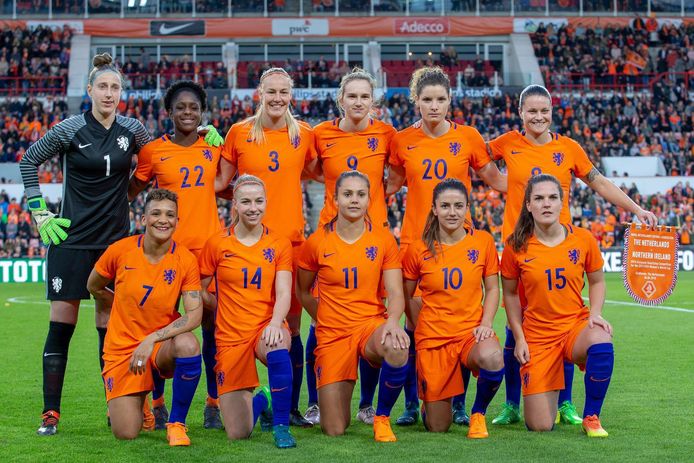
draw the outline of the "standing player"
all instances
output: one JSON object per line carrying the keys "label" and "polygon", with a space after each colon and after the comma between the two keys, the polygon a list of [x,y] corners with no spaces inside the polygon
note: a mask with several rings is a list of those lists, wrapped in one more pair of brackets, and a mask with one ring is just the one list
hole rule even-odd
{"label": "standing player", "polygon": [[[153,388],[152,371],[156,369],[163,376],[173,376],[173,403],[166,436],[171,446],[187,446],[191,443],[186,433],[185,420],[201,374],[200,345],[191,331],[199,325],[203,311],[197,262],[195,256],[172,239],[178,220],[177,196],[168,190],[154,190],[147,196],[142,222],[145,227],[145,234],[125,238],[111,245],[98,260],[88,279],[87,288],[101,305],[111,310],[104,350],[105,365],[103,375],[113,433],[117,439],[135,439],[142,427],[142,411],[146,396]],[[185,313],[182,317],[177,310],[178,294],[182,294]],[[106,285],[115,282],[115,290],[111,291]]]}
{"label": "standing player", "polygon": [[[92,111],[61,121],[28,149],[20,164],[28,205],[44,243],[50,245],[47,254],[47,297],[51,302],[49,329],[43,353],[43,388],[44,406],[41,425],[37,432],[40,436],[56,434],[69,345],[77,323],[80,300],[90,298],[86,285],[90,271],[106,247],[127,235],[129,227],[129,211],[126,192],[132,157],[150,140],[143,125],[138,120],[115,115],[124,80],[108,54],[94,56],[92,69],[89,74],[87,90],[92,102]],[[40,191],[37,170],[40,165],[55,156],[60,156],[64,178],[60,218],[49,211]],[[103,368],[102,353],[109,311],[97,300],[95,313],[96,325],[99,336],[99,358]]]}
{"label": "standing player", "polygon": [[[569,190],[574,176],[579,178],[597,193],[613,204],[632,213],[640,220],[650,226],[656,225],[657,221],[655,215],[642,209],[596,169],[580,145],[570,138],[550,132],[552,117],[551,96],[545,88],[539,85],[530,85],[520,94],[519,113],[525,130],[509,132],[489,142],[490,156],[495,160],[503,159],[507,166],[508,176],[508,195],[505,208],[502,235],[504,241],[510,236],[524,207],[523,199],[526,186],[530,177],[543,173],[551,174],[559,180],[564,198],[560,217],[561,223],[570,223],[571,219],[568,204]],[[493,424],[510,424],[521,420],[519,407],[521,387],[518,363],[513,354],[515,344],[512,331],[507,329],[504,354],[506,390],[506,401],[501,413],[493,420]],[[572,362],[567,362],[564,374],[566,386],[559,394],[559,413],[557,419],[567,423],[580,424],[582,420],[571,401],[574,368]],[[519,291],[523,308],[525,303],[521,285]]]}
{"label": "standing player", "polygon": [[[396,134],[392,141],[386,196],[395,193],[407,182],[408,200],[402,228],[401,247],[405,250],[408,245],[421,237],[428,212],[431,208],[429,201],[436,184],[447,177],[461,180],[469,192],[471,187],[470,167],[491,187],[500,191],[506,191],[506,179],[489,159],[484,141],[476,128],[457,124],[447,119],[451,98],[450,82],[446,73],[440,67],[425,67],[414,72],[410,85],[410,96],[421,114],[421,120]],[[415,344],[412,340],[407,383],[405,387],[406,411],[396,422],[401,425],[410,425],[416,423],[418,415]],[[463,396],[454,400],[454,422],[461,424],[468,422]],[[466,385],[469,378],[469,371],[463,369]],[[408,335],[413,338],[413,331],[408,329]],[[466,219],[471,224],[469,212]]]}
{"label": "standing player", "polygon": [[[398,248],[394,238],[386,228],[373,226],[366,218],[368,207],[370,186],[368,177],[360,172],[350,170],[343,173],[337,178],[335,196],[337,215],[308,239],[302,248],[299,263],[297,290],[306,309],[313,319],[317,320],[316,329],[317,342],[315,368],[318,385],[318,397],[321,414],[320,423],[324,433],[332,436],[343,435],[351,420],[350,402],[357,375],[358,358],[363,357],[374,366],[381,365],[378,403],[373,425],[375,441],[392,443],[396,438],[391,429],[389,416],[405,380],[408,344],[409,340],[398,323],[404,309],[401,269]],[[381,283],[385,286],[388,296],[388,309],[384,305],[380,293]],[[311,292],[315,282],[318,299]]]}
{"label": "standing player", "polygon": [[[292,287],[292,246],[288,239],[268,230],[262,223],[267,205],[264,184],[259,178],[244,173],[236,181],[233,192],[233,224],[226,232],[218,234],[208,240],[200,256],[201,271],[204,285],[209,283],[214,275],[217,286],[217,299],[205,291],[206,308],[216,310],[217,372],[222,412],[228,439],[243,439],[249,437],[259,415],[269,409],[271,400],[273,412],[273,435],[277,448],[293,448],[297,445],[289,430],[289,415],[292,392],[292,367],[289,355],[290,337],[285,321],[290,306]],[[252,397],[253,389],[259,385],[255,359],[267,365],[270,388],[270,396],[266,390]]]}
{"label": "standing player", "polygon": [[[258,90],[260,98],[257,114],[232,126],[227,135],[220,166],[224,185],[228,184],[236,173],[254,175],[263,180],[267,191],[268,207],[265,222],[269,229],[289,239],[295,249],[304,242],[303,198],[301,188],[301,177],[304,170],[313,171],[315,161],[314,135],[309,125],[296,120],[290,111],[293,83],[291,78],[283,68],[270,68],[262,74]],[[301,305],[293,293],[291,307],[287,318],[292,336],[290,352],[293,368],[293,393],[290,420],[292,425],[309,427],[313,424],[306,420],[298,409],[298,405],[303,373],[304,353],[300,335]]]}
{"label": "standing player", "polygon": [[[147,144],[139,154],[137,168],[130,180],[128,199],[132,201],[147,185],[154,178],[157,186],[176,192],[179,199],[179,214],[180,224],[173,237],[198,257],[208,237],[221,231],[215,195],[215,179],[220,158],[221,147],[210,147],[196,131],[207,108],[206,92],[199,84],[189,81],[181,81],[172,85],[163,97],[164,106],[174,124],[174,134],[160,137]],[[222,429],[214,368],[215,363],[214,312],[205,312],[202,324],[203,347],[202,352],[205,365],[208,394],[204,411],[204,428]],[[153,403],[157,429],[161,429],[168,418],[163,396],[163,381],[155,386]]]}
{"label": "standing player", "polygon": [[[503,252],[501,265],[504,299],[509,325],[516,341],[514,355],[520,363],[524,401],[524,414],[526,426],[533,431],[550,431],[556,422],[558,391],[564,387],[563,362],[568,361],[585,368],[586,401],[582,420],[584,432],[590,437],[607,437],[607,432],[602,428],[599,417],[613,371],[614,357],[611,325],[601,316],[605,295],[605,282],[602,270],[603,260],[596,241],[589,231],[561,223],[562,202],[565,198],[561,183],[552,175],[540,174],[530,178],[524,196],[523,207],[513,232],[509,237]],[[590,308],[585,306],[581,295],[584,284],[584,274],[588,279]],[[523,312],[518,289],[522,283],[528,304]]]}
{"label": "standing player", "polygon": [[420,395],[424,402],[424,424],[429,431],[444,432],[448,430],[452,421],[451,398],[464,392],[461,365],[478,374],[477,393],[470,420],[468,438],[488,438],[485,417],[486,411],[503,378],[503,358],[499,342],[492,328],[493,320],[498,308],[499,295],[497,250],[492,236],[484,231],[464,228],[468,202],[468,192],[463,183],[455,179],[445,179],[434,188],[432,204],[422,237],[409,246],[403,260],[406,297],[411,298],[418,285],[422,292],[422,309],[408,304],[410,311],[409,317],[416,324],[415,337],[417,344],[417,371]]}
{"label": "standing player", "polygon": [[[343,77],[337,95],[337,104],[343,117],[330,121],[325,121],[314,128],[320,171],[316,175],[324,177],[325,187],[325,200],[318,224],[319,228],[329,222],[337,213],[333,194],[337,178],[345,171],[358,169],[369,177],[371,184],[368,214],[372,225],[379,227],[388,227],[383,179],[391,138],[396,132],[393,127],[371,117],[376,83],[371,75],[358,67]],[[359,373],[361,384],[361,398],[357,419],[367,424],[372,424],[375,413],[372,403],[378,381],[379,370],[372,368],[366,360],[360,358]],[[307,341],[306,357],[307,371],[307,383],[309,391],[309,408],[306,413],[306,419],[318,423],[319,413],[313,368],[315,361],[313,350],[315,346],[315,328],[312,324]]]}

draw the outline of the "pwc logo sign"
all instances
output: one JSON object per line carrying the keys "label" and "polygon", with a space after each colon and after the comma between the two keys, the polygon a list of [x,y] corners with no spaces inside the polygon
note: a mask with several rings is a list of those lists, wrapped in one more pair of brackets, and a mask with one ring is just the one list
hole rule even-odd
{"label": "pwc logo sign", "polygon": [[330,27],[328,19],[272,19],[272,36],[325,36],[329,34]]}
{"label": "pwc logo sign", "polygon": [[412,19],[409,18],[405,19],[394,19],[394,35],[447,35],[450,31],[450,24],[448,18],[420,18]]}

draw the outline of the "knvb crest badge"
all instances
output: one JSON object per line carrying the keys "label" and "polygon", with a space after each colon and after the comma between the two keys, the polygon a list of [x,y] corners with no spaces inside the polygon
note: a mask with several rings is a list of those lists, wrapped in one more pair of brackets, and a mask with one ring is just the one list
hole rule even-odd
{"label": "knvb crest badge", "polygon": [[263,249],[263,257],[270,263],[274,262],[275,254],[275,249],[273,248],[265,248],[267,249]]}
{"label": "knvb crest badge", "polygon": [[216,377],[217,383],[220,387],[221,386],[224,384],[225,378],[225,374],[223,371],[219,371],[218,373],[217,371],[217,379]]}
{"label": "knvb crest badge", "polygon": [[377,258],[378,248],[375,246],[371,246],[366,248],[366,256],[369,260],[373,261]]}
{"label": "knvb crest badge", "polygon": [[462,146],[460,142],[453,142],[449,143],[449,149],[450,153],[454,156],[456,156],[460,153],[461,149]]}
{"label": "knvb crest badge", "polygon": [[297,148],[298,148],[301,142],[300,136],[296,136],[298,137],[293,138],[291,142],[293,147],[296,149]]}
{"label": "knvb crest badge", "polygon": [[110,393],[111,392],[112,392],[114,384],[114,378],[112,377],[108,377],[106,380],[106,387]]}
{"label": "knvb crest badge", "polygon": [[568,253],[569,260],[574,264],[577,264],[580,257],[580,250],[576,249],[570,249]]}
{"label": "knvb crest badge", "polygon": [[59,293],[62,288],[62,279],[57,276],[52,279],[51,284],[52,282],[52,287],[55,293]]}
{"label": "knvb crest badge", "polygon": [[171,285],[175,279],[176,274],[175,270],[171,269],[169,269],[164,271],[164,279],[167,284]]}
{"label": "knvb crest badge", "polygon": [[479,251],[474,249],[470,250],[468,250],[467,255],[468,260],[472,263],[474,264],[478,261],[479,255]]}
{"label": "knvb crest badge", "polygon": [[204,149],[202,152],[205,159],[211,162],[213,160],[213,156],[211,150],[207,149]]}
{"label": "knvb crest badge", "polygon": [[564,159],[564,153],[560,152],[556,152],[554,153],[553,154],[553,162],[558,166],[560,166],[562,163]]}
{"label": "knvb crest badge", "polygon": [[128,151],[127,150],[129,146],[129,141],[127,137],[122,135],[117,138],[117,143],[119,147],[120,148],[124,151]]}
{"label": "knvb crest badge", "polygon": [[379,143],[379,140],[375,137],[369,137],[367,141],[367,147],[373,152],[375,152],[378,147]]}

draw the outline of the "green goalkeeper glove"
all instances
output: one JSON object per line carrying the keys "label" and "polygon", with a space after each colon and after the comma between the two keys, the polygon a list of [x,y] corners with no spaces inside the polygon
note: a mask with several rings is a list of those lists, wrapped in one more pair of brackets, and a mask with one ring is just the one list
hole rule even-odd
{"label": "green goalkeeper glove", "polygon": [[200,126],[197,130],[200,135],[206,134],[204,140],[209,146],[216,147],[221,146],[224,142],[224,138],[220,135],[216,129],[212,124],[209,124],[205,126]]}
{"label": "green goalkeeper glove", "polygon": [[70,227],[71,223],[71,219],[56,217],[56,215],[48,210],[45,201],[42,197],[34,197],[28,199],[27,203],[30,211],[33,217],[36,222],[39,233],[44,244],[50,244],[51,242],[56,246],[67,239],[68,235],[64,228]]}

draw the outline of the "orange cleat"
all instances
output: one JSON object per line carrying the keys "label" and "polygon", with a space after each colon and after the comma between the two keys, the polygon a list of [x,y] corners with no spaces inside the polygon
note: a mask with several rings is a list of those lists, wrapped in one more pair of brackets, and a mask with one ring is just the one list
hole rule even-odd
{"label": "orange cleat", "polygon": [[378,415],[374,417],[373,425],[374,435],[375,441],[380,442],[396,442],[397,439],[391,428],[390,417]]}
{"label": "orange cleat", "polygon": [[471,439],[481,439],[488,438],[489,434],[487,430],[485,415],[481,413],[473,413],[470,417],[469,431],[468,432],[467,437]]}
{"label": "orange cleat", "polygon": [[591,415],[584,418],[583,417],[582,428],[588,437],[595,438],[593,437],[601,438],[608,437],[608,433],[602,428],[598,415]]}
{"label": "orange cleat", "polygon": [[183,423],[177,422],[172,423],[166,423],[167,431],[167,438],[170,446],[189,446],[191,442],[187,434],[187,427]]}

